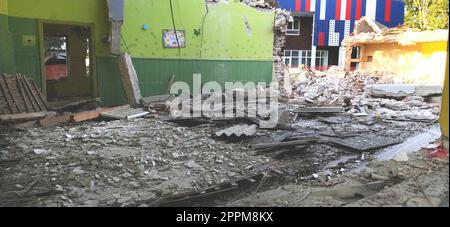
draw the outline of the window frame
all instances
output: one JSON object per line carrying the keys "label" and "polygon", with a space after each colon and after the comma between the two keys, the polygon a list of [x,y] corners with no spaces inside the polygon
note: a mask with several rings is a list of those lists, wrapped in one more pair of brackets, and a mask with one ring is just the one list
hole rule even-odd
{"label": "window frame", "polygon": [[[312,60],[312,54],[311,50],[285,50],[284,52],[283,61],[287,66],[292,67],[297,67],[301,65],[310,66],[311,66]],[[292,60],[295,59],[297,63],[298,64],[291,64],[295,61]]]}
{"label": "window frame", "polygon": [[[286,35],[289,36],[298,36],[300,35],[300,31],[301,27],[300,18],[298,17],[293,17],[293,21],[292,22],[288,22],[286,31]],[[298,21],[298,28],[295,28],[295,22]]]}
{"label": "window frame", "polygon": [[317,50],[316,53],[316,60],[315,58],[316,63],[316,67],[323,67],[328,66],[328,50]]}

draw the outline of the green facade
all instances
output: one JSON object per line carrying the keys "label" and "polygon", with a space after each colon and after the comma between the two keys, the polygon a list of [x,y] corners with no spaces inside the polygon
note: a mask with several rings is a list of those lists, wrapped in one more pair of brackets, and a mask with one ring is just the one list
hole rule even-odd
{"label": "green facade", "polygon": [[[125,20],[122,29],[121,51],[130,53],[133,57],[133,62],[138,73],[143,96],[157,95],[165,93],[171,76],[176,75],[176,81],[185,81],[191,84],[193,72],[202,74],[202,82],[213,81],[223,82],[246,81],[259,81],[270,82],[272,77],[273,12],[262,12],[238,2],[211,5],[207,8],[204,0],[173,0],[173,8],[174,18],[177,29],[185,31],[187,44],[185,48],[168,49],[163,47],[162,37],[164,29],[173,29],[169,1],[127,0],[125,4]],[[21,0],[0,0],[8,3],[6,14],[0,9],[0,29],[9,31],[0,33],[0,49],[0,71],[10,72],[14,70],[23,73],[32,78],[40,85],[45,86],[42,73],[40,37],[42,23],[62,23],[90,25],[93,33],[93,46],[94,54],[96,95],[102,98],[104,107],[126,103],[115,56],[109,54],[109,45],[101,40],[108,35],[107,5],[105,0],[41,0],[37,1]],[[34,37],[35,44],[23,42]],[[143,29],[144,24],[148,26],[148,30]],[[3,24],[9,25],[6,29]]]}
{"label": "green facade", "polygon": [[[192,85],[192,75],[199,72],[202,76],[202,82],[212,81],[216,81],[222,84],[225,82],[235,82],[239,81],[244,83],[248,81],[271,82],[272,61],[262,61],[202,60],[180,59],[156,59],[134,58],[133,63],[138,74],[139,78],[141,91],[143,96],[149,96],[163,94],[166,92],[172,75],[176,75],[176,81],[184,81]],[[122,86],[115,57],[99,57],[97,61],[98,80],[103,83],[99,83],[100,98],[101,96],[109,105],[118,105],[126,101],[125,94],[120,87]]]}

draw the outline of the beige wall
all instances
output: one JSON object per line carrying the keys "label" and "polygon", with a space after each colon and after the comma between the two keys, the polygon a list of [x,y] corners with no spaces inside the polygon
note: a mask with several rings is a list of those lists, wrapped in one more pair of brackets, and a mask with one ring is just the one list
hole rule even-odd
{"label": "beige wall", "polygon": [[[427,83],[432,84],[439,83],[443,83],[445,71],[445,67],[447,51],[447,42],[434,42],[432,43],[418,43],[414,45],[401,46],[401,45],[393,43],[371,44],[365,44],[362,53],[363,57],[363,61],[360,65],[360,69],[366,71],[389,71],[397,74],[399,82],[422,83]],[[366,62],[368,56],[372,56],[372,62]]]}

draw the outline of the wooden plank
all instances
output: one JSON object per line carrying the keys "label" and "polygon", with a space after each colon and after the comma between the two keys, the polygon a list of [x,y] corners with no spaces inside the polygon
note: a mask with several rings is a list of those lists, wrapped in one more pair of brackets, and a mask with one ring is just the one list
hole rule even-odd
{"label": "wooden plank", "polygon": [[0,115],[0,121],[2,122],[6,122],[25,121],[29,121],[38,119],[43,118],[47,116],[47,112],[35,112],[33,113],[28,113],[10,114]]}
{"label": "wooden plank", "polygon": [[31,83],[34,89],[38,95],[38,97],[43,104],[46,110],[48,110],[49,109],[45,99],[44,98],[41,92],[34,82],[32,83]]}
{"label": "wooden plank", "polygon": [[40,110],[38,105],[34,102],[33,103],[32,95],[29,90],[27,86],[26,85],[24,77],[20,74],[17,75],[21,82],[25,92],[27,96],[27,100],[29,100],[30,101],[32,106],[33,106],[33,112],[38,111]]}
{"label": "wooden plank", "polygon": [[69,108],[76,107],[82,105],[84,105],[95,102],[101,102],[101,98],[92,98],[94,99],[89,99],[78,101],[72,102],[61,106],[53,107],[49,108],[54,111],[58,111],[63,110]]}
{"label": "wooden plank", "polygon": [[[3,97],[4,97],[9,109],[10,109],[10,113],[13,114],[14,114],[14,110],[10,99],[9,99],[7,95],[8,95],[7,90],[5,86],[1,80],[0,82],[0,89],[2,93]],[[4,76],[4,74],[1,75]]]}
{"label": "wooden plank", "polygon": [[46,127],[59,125],[64,124],[70,122],[71,118],[71,114],[64,114],[66,115],[56,116],[47,116],[46,118],[39,120],[39,125],[42,127]]}
{"label": "wooden plank", "polygon": [[11,97],[14,103],[16,108],[19,113],[24,112],[23,110],[22,112],[22,108],[20,108],[19,104],[16,99],[12,91],[11,92],[11,88],[8,82],[8,80],[5,75],[6,74],[2,74],[2,77],[4,82],[6,86],[7,91]]}
{"label": "wooden plank", "polygon": [[110,111],[119,110],[123,109],[130,108],[130,105],[123,105],[125,106],[121,106],[109,108],[100,108],[96,110],[88,111],[79,113],[72,115],[72,119],[70,119],[74,122],[80,122],[97,119],[98,118],[101,116],[101,113]]}
{"label": "wooden plank", "polygon": [[38,97],[37,99],[38,94],[35,94],[40,92],[33,90],[33,86],[31,85],[32,83],[28,80],[30,79],[24,78],[25,83],[27,87],[32,95],[32,99],[36,102],[38,106],[41,111],[45,111],[47,110],[45,106],[46,105],[44,105],[40,103]]}
{"label": "wooden plank", "polygon": [[131,56],[128,54],[124,54],[119,56],[118,61],[119,69],[121,76],[122,82],[127,98],[129,104],[134,108],[139,106],[140,105],[140,101],[142,98],[140,90],[139,85],[138,77],[132,62]]}
{"label": "wooden plank", "polygon": [[99,109],[90,111],[80,112],[82,113],[77,113],[73,115],[72,116],[71,120],[73,121],[71,122],[80,122],[97,119],[98,118],[100,117],[100,114],[105,110],[102,108]]}
{"label": "wooden plank", "polygon": [[19,92],[24,103],[25,108],[27,112],[33,112],[32,109],[34,107],[30,107],[29,104],[29,100],[28,100],[25,98],[26,96],[25,92],[19,77],[17,75],[16,77],[16,81]]}

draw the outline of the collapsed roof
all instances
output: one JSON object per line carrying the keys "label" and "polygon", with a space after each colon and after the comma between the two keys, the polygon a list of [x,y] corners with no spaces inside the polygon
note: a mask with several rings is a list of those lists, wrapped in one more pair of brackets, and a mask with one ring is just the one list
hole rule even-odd
{"label": "collapsed roof", "polygon": [[345,38],[342,43],[343,46],[350,46],[358,44],[377,43],[397,43],[401,45],[413,45],[417,43],[426,42],[446,42],[448,39],[448,30],[419,31],[409,28],[406,26],[400,26],[393,28],[389,28],[367,17],[362,17],[359,21],[355,22],[355,27],[353,35]]}

